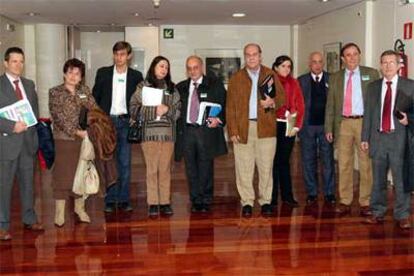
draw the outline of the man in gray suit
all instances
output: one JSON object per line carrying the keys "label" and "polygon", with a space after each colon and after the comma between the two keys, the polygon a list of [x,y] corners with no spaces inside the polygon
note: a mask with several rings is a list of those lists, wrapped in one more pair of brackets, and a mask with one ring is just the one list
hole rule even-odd
{"label": "man in gray suit", "polygon": [[368,86],[366,100],[364,103],[365,115],[363,119],[363,123],[361,139],[361,150],[368,151],[372,159],[373,177],[373,184],[370,205],[373,215],[364,221],[369,224],[375,224],[382,223],[387,209],[387,173],[389,167],[392,173],[395,188],[394,217],[399,227],[403,229],[409,229],[411,226],[409,219],[410,213],[410,193],[404,190],[404,186],[403,171],[406,146],[408,120],[406,112],[410,109],[414,101],[414,81],[399,77],[398,74],[400,67],[400,58],[398,53],[389,49],[381,54],[381,70],[383,78],[375,81]]}
{"label": "man in gray suit", "polygon": [[[38,138],[35,126],[29,127],[22,121],[12,121],[4,118],[0,118],[0,241],[10,240],[11,236],[9,232],[10,222],[10,210],[11,196],[14,178],[16,176],[19,184],[21,207],[22,220],[25,229],[36,231],[43,231],[43,227],[37,220],[33,205],[33,185],[34,163],[35,158],[38,147]],[[13,47],[6,50],[4,58],[5,74],[0,76],[0,108],[6,107],[20,100],[27,100],[30,104],[36,116],[38,116],[38,102],[33,81],[20,77],[23,71],[24,61],[24,54],[21,48]]]}

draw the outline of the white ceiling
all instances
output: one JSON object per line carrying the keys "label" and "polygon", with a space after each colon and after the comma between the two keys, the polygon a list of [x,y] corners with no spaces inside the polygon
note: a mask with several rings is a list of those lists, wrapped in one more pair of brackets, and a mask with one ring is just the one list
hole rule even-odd
{"label": "white ceiling", "polygon": [[[150,23],[154,25],[182,24],[201,25],[286,25],[301,23],[313,17],[363,1],[364,0],[332,0],[327,3],[323,3],[319,0],[160,0],[160,8],[154,8],[152,0],[0,0],[0,14],[22,23],[56,23],[68,25],[72,24],[98,26],[144,26]],[[248,15],[243,18],[231,18],[233,12],[243,12]],[[36,16],[28,16],[29,12],[35,12]],[[134,16],[135,11],[139,13],[138,17]]]}

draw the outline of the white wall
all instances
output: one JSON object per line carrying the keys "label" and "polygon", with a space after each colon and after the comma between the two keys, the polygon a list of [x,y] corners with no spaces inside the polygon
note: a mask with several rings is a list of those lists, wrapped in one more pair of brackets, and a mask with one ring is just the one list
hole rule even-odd
{"label": "white wall", "polygon": [[159,27],[125,27],[125,40],[129,42],[133,48],[138,47],[136,48],[141,48],[145,51],[144,70],[143,74],[145,79],[146,72],[149,67],[152,60],[155,57],[160,54],[159,47]]}
{"label": "white wall", "polygon": [[[20,47],[24,50],[24,34],[23,25],[16,22],[5,17],[1,15],[0,16],[0,48],[1,60],[3,61],[4,54],[7,49],[14,46]],[[14,25],[15,29],[14,31],[7,31],[6,28],[7,24],[9,24]],[[4,68],[1,64],[0,69],[0,74],[4,73]]]}
{"label": "white wall", "polygon": [[298,52],[298,57],[299,61],[298,66],[298,73],[301,74],[307,70],[307,60],[310,53],[314,51],[319,51],[323,52],[323,45],[328,43],[339,42],[343,44],[349,42],[353,42],[359,45],[363,54],[362,57],[362,63],[365,64],[365,59],[364,55],[365,51],[365,44],[366,40],[365,33],[366,9],[366,3],[362,2],[312,19],[303,24],[299,25]]}
{"label": "white wall", "polygon": [[113,59],[112,48],[114,44],[118,41],[124,40],[124,32],[81,32],[81,55],[82,59],[85,63],[86,67],[86,84],[92,89],[94,82],[97,69],[103,66],[108,66],[113,64]]}
{"label": "white wall", "polygon": [[[407,5],[403,6],[395,4],[395,23],[396,35],[394,40],[398,38],[403,39],[403,25],[408,22],[412,22],[414,26],[414,4]],[[404,44],[406,44],[405,53],[410,57],[408,62],[409,66],[408,70],[410,78],[414,79],[414,32],[413,34],[413,38],[409,40],[403,40]],[[381,0],[384,1],[386,0]]]}
{"label": "white wall", "polygon": [[[198,25],[166,25],[160,27],[160,54],[165,56],[171,61],[171,70],[173,79],[176,83],[186,78],[185,69],[185,61],[188,56],[194,54],[196,49],[235,49],[242,51],[244,45],[250,42],[254,42],[260,44],[263,51],[262,55],[264,64],[270,66],[273,62],[276,56],[282,54],[290,54],[291,45],[290,30],[290,26],[239,26],[217,25],[212,26]],[[165,28],[174,28],[174,39],[164,39],[161,31]]]}

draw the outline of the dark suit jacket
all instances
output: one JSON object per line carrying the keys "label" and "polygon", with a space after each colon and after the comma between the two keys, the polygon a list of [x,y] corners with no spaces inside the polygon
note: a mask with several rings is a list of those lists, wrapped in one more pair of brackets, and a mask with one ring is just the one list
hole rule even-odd
{"label": "dark suit jacket", "polygon": [[[38,137],[35,125],[31,127],[26,131],[18,134],[13,133],[15,122],[0,117],[0,160],[13,160],[17,158],[23,148],[23,144],[25,144],[25,148],[29,150],[29,154],[36,154],[38,147]],[[18,101],[14,88],[5,74],[0,77],[0,108],[2,108],[12,104]],[[30,103],[36,117],[38,117],[38,100],[33,81],[20,77],[23,86],[28,100]]]}
{"label": "dark suit jacket", "polygon": [[[113,75],[114,65],[107,67],[103,67],[99,69],[96,74],[95,83],[93,89],[93,95],[98,105],[109,115],[110,113],[112,103]],[[132,94],[135,92],[137,86],[143,79],[141,72],[128,67],[127,75],[126,94],[126,109],[129,113],[129,105]]]}
{"label": "dark suit jacket", "polygon": [[[302,91],[305,104],[305,110],[303,124],[302,129],[306,128],[308,125],[308,119],[310,115],[309,112],[310,112],[311,104],[312,78],[311,73],[307,73],[302,75],[298,78],[301,88],[301,92]],[[325,85],[328,89],[329,74],[328,73],[324,71],[323,74],[323,80],[325,81]],[[328,94],[328,90],[327,88],[326,91]],[[300,136],[300,131],[299,134]]]}
{"label": "dark suit jacket", "polygon": [[[219,115],[220,120],[225,124],[226,91],[223,85],[216,77],[208,75],[203,77],[203,81],[198,88],[198,94],[200,103],[203,101],[211,102],[220,104],[222,107],[222,111]],[[187,129],[186,122],[187,114],[190,79],[180,82],[176,87],[180,94],[180,98],[182,102],[181,107],[181,116],[177,123],[177,137],[175,149],[175,160],[179,161],[183,155],[183,146],[185,142],[185,138]],[[227,153],[227,145],[224,136],[223,127],[209,128],[206,126],[202,126],[203,137],[207,146],[208,157],[211,158]],[[200,97],[202,94],[207,96],[202,98]]]}
{"label": "dark suit jacket", "polygon": [[[325,114],[325,133],[333,133],[336,140],[339,134],[340,124],[342,120],[343,105],[344,93],[344,81],[345,69],[342,70],[330,75],[329,84],[329,91],[327,100],[327,104]],[[365,99],[368,84],[375,80],[379,79],[379,75],[378,71],[372,68],[363,66],[359,66],[361,78],[361,85],[363,100]]]}
{"label": "dark suit jacket", "polygon": [[[381,98],[382,78],[370,84],[364,102],[364,115],[362,132],[361,137],[361,141],[369,143],[369,152],[371,157],[374,158],[381,151],[382,147],[381,143],[379,143],[380,136],[381,112]],[[392,142],[394,146],[393,149],[394,149],[393,153],[405,158],[405,167],[406,177],[404,181],[405,186],[411,186],[411,190],[413,188],[414,166],[414,157],[413,159],[414,147],[412,133],[408,131],[409,128],[399,123],[397,118],[393,114],[393,118],[395,127],[395,138]],[[397,85],[397,90],[396,101],[394,110],[399,108],[401,106],[407,106],[407,104],[400,99],[404,98],[404,101],[411,100],[411,110],[403,110],[406,112],[412,114],[413,112],[412,108],[414,104],[414,81],[399,77]],[[412,127],[413,121],[409,120],[410,127]]]}

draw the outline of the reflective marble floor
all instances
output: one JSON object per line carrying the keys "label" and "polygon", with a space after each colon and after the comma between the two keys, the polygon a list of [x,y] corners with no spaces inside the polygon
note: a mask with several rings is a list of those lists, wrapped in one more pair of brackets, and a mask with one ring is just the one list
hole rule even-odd
{"label": "reflective marble floor", "polygon": [[[78,224],[73,214],[67,216],[67,222],[63,228],[57,228],[53,225],[54,205],[52,197],[50,172],[36,172],[36,209],[47,230],[42,235],[22,230],[20,222],[18,191],[15,184],[12,214],[12,229],[13,241],[0,243],[0,275],[22,275],[172,275],[176,274],[193,275],[395,275],[414,275],[414,230],[402,231],[395,226],[390,212],[386,219],[386,224],[379,226],[367,226],[362,223],[355,205],[350,216],[336,217],[331,206],[324,205],[321,197],[314,207],[306,207],[304,203],[306,196],[304,190],[299,155],[300,145],[296,144],[292,159],[292,169],[294,188],[300,207],[294,210],[280,204],[272,218],[262,218],[256,205],[252,219],[241,219],[237,192],[235,186],[233,154],[219,158],[215,164],[215,201],[211,212],[207,214],[191,214],[183,163],[175,163],[173,169],[172,200],[175,213],[171,218],[147,219],[145,189],[145,167],[139,146],[133,145],[133,170],[131,191],[134,209],[132,213],[116,213],[109,215],[103,214],[103,199],[97,196],[88,199],[87,208],[92,218],[92,224]],[[72,202],[67,208],[73,210]]]}

